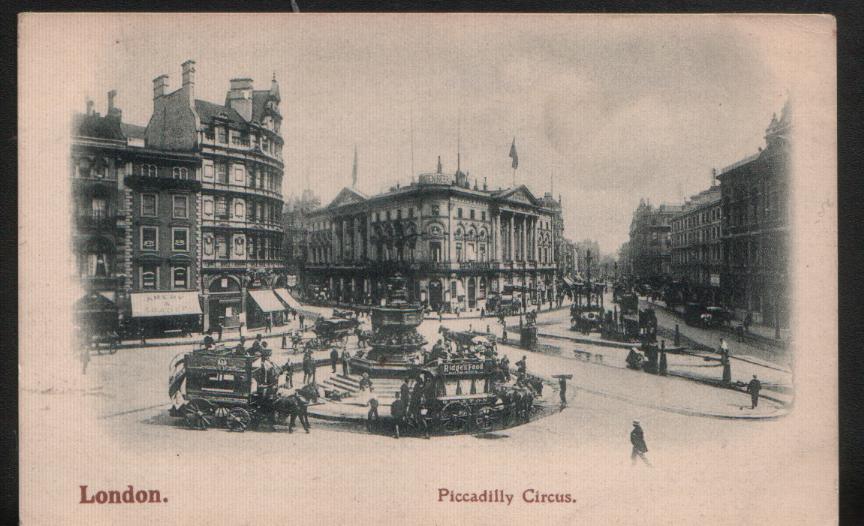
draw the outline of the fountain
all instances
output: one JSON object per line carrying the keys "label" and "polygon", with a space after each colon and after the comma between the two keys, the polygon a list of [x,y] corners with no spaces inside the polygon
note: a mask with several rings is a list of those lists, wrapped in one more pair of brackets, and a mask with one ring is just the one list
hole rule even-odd
{"label": "fountain", "polygon": [[351,369],[359,373],[366,372],[373,378],[403,378],[422,364],[421,348],[428,342],[417,332],[417,328],[423,321],[423,308],[418,304],[409,302],[407,298],[406,279],[397,274],[386,281],[387,292],[383,305],[371,309],[371,317],[373,333],[369,343],[371,349],[364,356],[351,358]]}

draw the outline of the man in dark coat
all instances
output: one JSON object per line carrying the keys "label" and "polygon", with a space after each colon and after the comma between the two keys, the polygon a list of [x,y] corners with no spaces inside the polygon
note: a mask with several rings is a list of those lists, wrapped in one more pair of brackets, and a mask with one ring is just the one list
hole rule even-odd
{"label": "man in dark coat", "polygon": [[290,356],[286,361],[285,365],[282,368],[283,372],[285,372],[286,380],[285,378],[286,387],[290,388],[293,387],[294,366],[291,361]]}
{"label": "man in dark coat", "polygon": [[245,343],[245,336],[240,336],[240,338],[239,342],[235,348],[235,354],[239,356],[245,356],[246,354]]}
{"label": "man in dark coat", "polygon": [[751,398],[751,409],[755,409],[758,405],[759,393],[761,389],[761,382],[758,380],[757,375],[754,374],[751,381],[748,383],[747,390],[750,394]]}
{"label": "man in dark coat", "polygon": [[341,355],[343,375],[347,377],[350,373],[350,360],[351,356],[346,346]]}
{"label": "man in dark coat", "polygon": [[400,430],[399,428],[403,421],[405,409],[403,401],[400,398],[400,392],[396,391],[395,394],[395,399],[391,405],[391,415],[393,419],[394,427],[394,438],[398,439],[400,436]]}
{"label": "man in dark coat", "polygon": [[406,377],[400,387],[400,392],[402,401],[406,406],[409,402],[410,398],[410,388],[409,383]]}
{"label": "man in dark coat", "polygon": [[261,334],[257,334],[255,339],[248,354],[255,355],[261,354],[262,346],[262,338]]}
{"label": "man in dark coat", "polygon": [[205,350],[208,350],[212,348],[214,344],[214,340],[212,336],[212,330],[208,330],[205,337],[203,342]]}
{"label": "man in dark coat", "polygon": [[332,373],[336,373],[337,369],[337,365],[340,357],[339,353],[335,347],[330,352],[331,367]]}
{"label": "man in dark coat", "polygon": [[517,361],[515,365],[517,366],[517,374],[521,374],[522,375],[526,374],[527,371],[526,356],[523,356],[521,360]]}
{"label": "man in dark coat", "polygon": [[566,397],[566,388],[567,390],[566,378],[562,376],[559,379],[559,386],[560,406],[562,409],[567,406]]}
{"label": "man in dark coat", "polygon": [[644,434],[639,422],[637,421],[633,421],[633,430],[631,431],[630,438],[632,446],[631,461],[635,465],[637,456],[643,460],[648,466],[652,466],[645,456],[648,450],[644,438]]}
{"label": "man in dark coat", "polygon": [[299,316],[300,328],[302,329],[304,328],[305,318],[303,314],[301,313]]}

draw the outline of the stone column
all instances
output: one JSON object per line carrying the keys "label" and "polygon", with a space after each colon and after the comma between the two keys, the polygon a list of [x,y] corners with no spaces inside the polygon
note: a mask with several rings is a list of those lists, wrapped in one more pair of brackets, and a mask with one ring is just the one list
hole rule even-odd
{"label": "stone column", "polygon": [[501,257],[500,244],[500,219],[498,215],[489,218],[491,223],[489,240],[491,244],[490,251],[490,257],[495,260],[500,261]]}
{"label": "stone column", "polygon": [[513,261],[515,260],[514,242],[515,232],[515,227],[514,223],[515,215],[511,213],[508,219],[508,247],[507,256],[508,260]]}

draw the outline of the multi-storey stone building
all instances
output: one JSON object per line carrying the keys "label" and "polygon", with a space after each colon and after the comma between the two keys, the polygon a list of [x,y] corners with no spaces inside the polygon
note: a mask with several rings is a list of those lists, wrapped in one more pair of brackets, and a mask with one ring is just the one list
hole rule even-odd
{"label": "multi-storey stone building", "polygon": [[360,303],[376,302],[383,294],[382,287],[387,276],[400,272],[408,278],[410,297],[434,308],[481,309],[490,295],[511,292],[526,299],[552,300],[556,290],[556,242],[553,221],[555,212],[547,207],[524,186],[500,190],[491,190],[468,183],[468,175],[457,169],[454,175],[443,173],[439,159],[437,172],[420,174],[418,182],[374,196],[367,196],[350,188],[344,188],[329,205],[308,215],[309,244],[305,279],[311,286],[325,289],[330,297],[342,301]]}
{"label": "multi-storey stone building", "polygon": [[721,277],[725,303],[734,308],[739,318],[750,312],[755,322],[774,326],[778,329],[788,326],[788,264],[789,220],[788,216],[790,136],[793,129],[788,102],[778,119],[775,115],[766,131],[766,148],[722,170],[718,177],[721,183],[723,266]]}
{"label": "multi-storey stone building", "polygon": [[114,287],[114,302],[119,318],[132,318],[140,326],[162,329],[178,324],[195,326],[257,324],[286,308],[272,289],[285,286],[284,263],[281,257],[282,231],[282,147],[279,85],[273,80],[268,90],[254,90],[251,79],[232,79],[224,106],[195,98],[195,62],[188,61],[182,65],[182,86],[169,94],[167,74],[153,80],[153,113],[146,128],[124,125],[110,94],[108,115],[100,117],[88,107],[88,115],[76,118],[72,155],[73,179],[76,190],[77,229],[81,268],[91,286]]}
{"label": "multi-storey stone building", "polygon": [[629,243],[631,276],[640,282],[658,287],[671,280],[671,219],[682,210],[681,205],[673,205],[665,204],[655,207],[644,200],[640,200],[640,204],[634,212],[630,228],[630,239]]}
{"label": "multi-storey stone building", "polygon": [[687,297],[680,300],[698,301],[708,304],[717,304],[720,300],[720,279],[723,265],[721,188],[715,185],[693,197],[684,204],[681,212],[672,218],[672,277],[682,285],[681,289]]}

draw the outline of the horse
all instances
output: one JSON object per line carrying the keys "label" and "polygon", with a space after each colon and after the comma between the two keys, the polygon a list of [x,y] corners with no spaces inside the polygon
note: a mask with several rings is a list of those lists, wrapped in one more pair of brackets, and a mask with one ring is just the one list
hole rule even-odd
{"label": "horse", "polygon": [[278,397],[273,403],[273,411],[282,418],[289,417],[289,433],[293,433],[295,422],[298,417],[306,433],[309,433],[310,424],[308,418],[307,408],[310,402],[316,402],[320,396],[316,384],[312,383],[302,387],[290,395]]}

